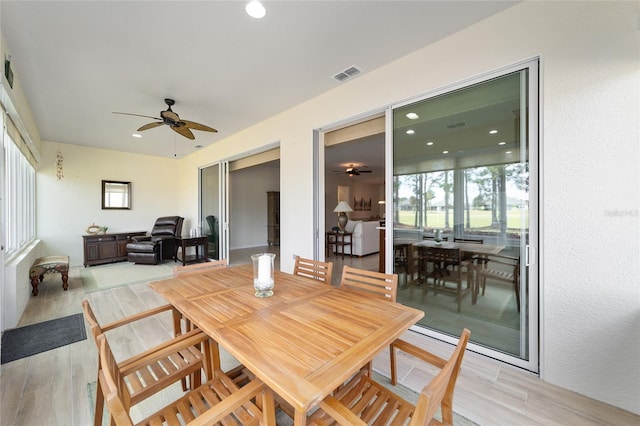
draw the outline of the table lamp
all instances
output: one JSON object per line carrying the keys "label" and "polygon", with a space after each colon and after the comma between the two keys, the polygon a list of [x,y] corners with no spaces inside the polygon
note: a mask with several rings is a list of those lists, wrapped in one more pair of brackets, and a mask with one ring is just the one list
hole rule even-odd
{"label": "table lamp", "polygon": [[340,231],[344,232],[346,223],[347,223],[348,219],[345,212],[352,212],[353,210],[346,201],[340,201],[333,211],[339,213],[338,220],[338,224]]}

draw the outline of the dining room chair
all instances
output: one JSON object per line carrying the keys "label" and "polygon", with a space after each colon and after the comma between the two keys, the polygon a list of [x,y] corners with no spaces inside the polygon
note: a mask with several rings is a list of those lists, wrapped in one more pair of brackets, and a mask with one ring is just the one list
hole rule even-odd
{"label": "dining room chair", "polygon": [[[369,296],[379,297],[389,301],[395,303],[397,298],[398,274],[388,274],[375,271],[371,271],[355,268],[344,264],[340,284],[340,288],[360,292]],[[363,368],[367,375],[372,375],[372,361],[369,361]]]}
{"label": "dining room chair", "polygon": [[353,290],[365,293],[372,296],[380,297],[395,303],[397,295],[398,274],[388,274],[375,271],[370,271],[352,267],[344,264],[341,278],[340,287],[349,290]]}
{"label": "dining room chair", "polygon": [[481,287],[482,291],[482,296],[484,296],[486,287],[487,279],[495,280],[505,282],[511,284],[515,293],[517,311],[520,312],[520,258],[501,254],[488,254],[483,256],[482,260],[477,262],[475,270],[475,291],[478,292]]}
{"label": "dining room chair", "polygon": [[174,266],[173,271],[173,277],[183,277],[205,273],[210,272],[219,268],[228,267],[228,259],[221,259],[219,260],[213,260],[206,262],[202,262],[193,264],[185,265]]}
{"label": "dining room chair", "polygon": [[[222,371],[216,370],[212,379],[187,393],[180,398],[154,412],[136,425],[197,425],[231,424],[242,425],[275,425],[275,411],[272,392],[260,380],[255,379],[240,388]],[[102,333],[96,337],[100,352],[99,387],[105,398],[110,419],[109,423],[119,426],[133,426],[133,422],[127,405],[127,372],[117,363],[107,340]]]}
{"label": "dining room chair", "polygon": [[[463,251],[461,254],[461,262],[467,276],[467,280],[474,280],[473,276],[475,265],[476,260],[482,261],[483,255],[479,255],[472,252],[467,252]],[[453,240],[454,243],[458,242],[468,244],[484,244],[484,239],[480,238],[464,237],[454,237]]]}
{"label": "dining room chair", "polygon": [[304,258],[296,255],[293,273],[295,275],[315,279],[330,285],[332,281],[333,262],[324,262],[316,260]]}
{"label": "dining room chair", "polygon": [[[435,296],[439,293],[448,293],[454,295],[457,303],[457,312],[461,312],[461,304],[464,297],[471,292],[473,288],[473,284],[470,278],[468,266],[463,273],[464,264],[461,259],[461,252],[459,248],[432,247],[425,247],[423,250],[423,255],[425,262],[430,262],[434,265],[432,272],[425,276],[425,284],[428,277],[433,278],[432,288]],[[466,275],[466,286],[463,286],[463,275]],[[429,289],[427,284],[423,289],[423,295]],[[453,284],[453,288],[447,285],[448,282]]]}
{"label": "dining room chair", "polygon": [[[396,350],[400,350],[440,369],[436,376],[424,386],[418,397],[417,403],[413,405],[361,371],[335,393],[324,398],[319,407],[309,418],[308,425],[366,425],[407,424],[411,426],[424,425],[453,425],[453,399],[455,387],[470,334],[469,329],[463,329],[458,343],[449,360],[441,358],[403,340],[398,339],[391,345],[392,385],[396,384],[395,366]],[[433,417],[439,407],[441,411],[441,421]]]}
{"label": "dining room chair", "polygon": [[[212,369],[213,350],[209,337],[199,330],[194,330],[176,336],[140,353],[119,361],[117,365],[121,373],[123,382],[122,394],[124,407],[128,410],[133,406],[175,383],[181,380],[183,391],[197,387],[202,383],[202,370],[208,380],[212,375]],[[134,322],[150,318],[164,312],[171,311],[174,324],[180,319],[178,315],[171,305],[165,305],[123,318],[106,324],[100,325],[88,301],[84,300],[82,304],[85,318],[89,325],[91,333],[97,346],[99,336],[122,327],[129,327]],[[104,395],[98,386],[97,390],[94,422],[96,426],[101,426],[104,401]],[[101,367],[101,360],[98,358],[98,373]],[[191,380],[188,387],[186,380],[187,376]]]}

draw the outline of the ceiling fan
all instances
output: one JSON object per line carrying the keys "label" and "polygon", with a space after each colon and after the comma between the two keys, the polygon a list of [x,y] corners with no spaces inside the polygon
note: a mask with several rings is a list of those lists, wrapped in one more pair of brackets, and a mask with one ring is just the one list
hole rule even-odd
{"label": "ceiling fan", "polygon": [[[361,170],[360,168],[356,168],[353,164],[350,164],[344,171],[340,170],[333,171],[336,172],[342,173],[343,172],[350,176],[357,176],[361,174],[362,173],[372,173],[372,171],[370,170]],[[368,167],[363,165],[362,168],[366,168]]]}
{"label": "ceiling fan", "polygon": [[194,141],[195,137],[190,129],[211,132],[217,132],[217,130],[208,126],[194,122],[182,119],[171,108],[176,102],[172,99],[166,98],[164,100],[168,107],[167,111],[161,111],[160,118],[137,114],[114,112],[115,114],[119,114],[143,117],[153,119],[159,121],[146,124],[136,130],[142,131],[154,128],[166,124],[173,130],[183,136]]}

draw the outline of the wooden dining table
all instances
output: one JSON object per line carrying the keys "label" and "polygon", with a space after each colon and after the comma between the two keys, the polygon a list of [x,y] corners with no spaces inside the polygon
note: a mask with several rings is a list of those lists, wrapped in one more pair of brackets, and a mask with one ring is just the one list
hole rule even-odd
{"label": "wooden dining table", "polygon": [[[465,254],[476,257],[475,262],[481,261],[484,255],[496,254],[500,253],[506,246],[500,245],[483,244],[464,242],[451,242],[447,241],[437,242],[433,240],[422,240],[412,244],[418,251],[420,254],[421,249],[428,248],[458,249]],[[473,277],[474,272],[474,268],[470,268],[467,272],[467,279],[472,287],[472,304],[476,304],[479,290]],[[413,253],[412,249],[408,250]]]}
{"label": "wooden dining table", "polygon": [[294,408],[294,425],[305,425],[308,411],[338,387],[425,315],[423,311],[357,292],[337,288],[315,280],[274,270],[274,296],[260,299],[254,295],[252,265],[241,265],[195,275],[152,282],[151,286],[188,319],[225,349]]}

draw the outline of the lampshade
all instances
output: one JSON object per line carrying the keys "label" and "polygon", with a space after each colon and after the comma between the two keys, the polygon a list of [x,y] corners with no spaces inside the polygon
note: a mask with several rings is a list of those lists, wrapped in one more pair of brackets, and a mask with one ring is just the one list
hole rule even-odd
{"label": "lampshade", "polygon": [[353,210],[346,201],[340,201],[334,210],[334,212],[352,212]]}

